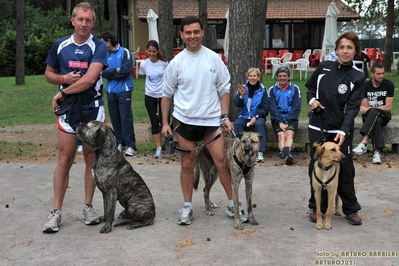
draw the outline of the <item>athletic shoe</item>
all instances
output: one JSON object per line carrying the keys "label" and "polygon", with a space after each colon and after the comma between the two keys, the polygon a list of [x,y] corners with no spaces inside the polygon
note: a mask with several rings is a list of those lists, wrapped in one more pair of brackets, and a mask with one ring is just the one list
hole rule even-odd
{"label": "athletic shoe", "polygon": [[129,146],[125,153],[125,156],[133,156],[137,154],[137,152],[134,148],[130,147]]}
{"label": "athletic shoe", "polygon": [[350,214],[345,217],[348,221],[350,224],[355,225],[360,225],[362,224],[362,220],[358,213],[359,212],[354,212]]}
{"label": "athletic shoe", "polygon": [[316,210],[313,209],[309,209],[309,221],[315,223],[316,223],[317,219]]}
{"label": "athletic shoe", "polygon": [[[243,208],[241,204],[241,202],[239,202],[239,213],[241,222],[247,222],[248,220],[248,219],[245,215],[244,209]],[[229,217],[234,218],[234,207],[227,206],[226,211],[226,213]]]}
{"label": "athletic shoe", "polygon": [[284,154],[281,150],[278,155],[280,157],[278,158],[285,159]]}
{"label": "athletic shoe", "polygon": [[380,155],[377,151],[376,153],[374,153],[372,161],[373,164],[381,164],[381,160]]}
{"label": "athletic shoe", "polygon": [[78,153],[83,153],[83,146],[82,145],[78,145],[77,152]]}
{"label": "athletic shoe", "polygon": [[288,166],[289,165],[293,164],[294,158],[290,153],[289,153],[287,157],[285,158],[285,162]]}
{"label": "athletic shoe", "polygon": [[179,215],[177,223],[180,225],[190,225],[192,220],[193,212],[192,208],[189,206],[184,206],[183,208],[179,209]]}
{"label": "athletic shoe", "polygon": [[162,157],[162,148],[161,147],[157,147],[156,150],[155,154],[154,154],[153,158],[158,159]]}
{"label": "athletic shoe", "polygon": [[362,142],[358,144],[357,147],[352,150],[352,152],[358,155],[361,155],[367,152],[367,145],[364,143]]}
{"label": "athletic shoe", "polygon": [[120,152],[123,152],[124,150],[124,148],[122,144],[118,144],[118,146],[117,147]]}
{"label": "athletic shoe", "polygon": [[263,152],[258,152],[257,162],[264,162],[264,159]]}
{"label": "athletic shoe", "polygon": [[48,233],[53,233],[58,232],[59,228],[57,228],[61,226],[61,215],[60,211],[56,210],[53,210],[48,218],[48,222],[46,222],[43,228],[43,232]]}
{"label": "athletic shoe", "polygon": [[85,220],[85,224],[88,225],[95,225],[100,223],[100,219],[98,215],[95,212],[94,207],[90,204],[85,204],[83,208],[83,215]]}

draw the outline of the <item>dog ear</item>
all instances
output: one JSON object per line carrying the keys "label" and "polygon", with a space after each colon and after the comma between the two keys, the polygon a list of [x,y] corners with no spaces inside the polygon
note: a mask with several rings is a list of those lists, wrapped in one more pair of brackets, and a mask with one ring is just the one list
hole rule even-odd
{"label": "dog ear", "polygon": [[102,146],[106,140],[107,131],[103,129],[105,129],[105,127],[99,127],[96,134],[94,149],[92,150],[96,150],[102,147]]}
{"label": "dog ear", "polygon": [[321,155],[325,148],[323,147],[325,146],[318,146],[313,157],[313,158],[315,161],[319,159]]}
{"label": "dog ear", "polygon": [[243,134],[244,133],[240,132],[236,134],[236,137],[240,139],[242,138]]}

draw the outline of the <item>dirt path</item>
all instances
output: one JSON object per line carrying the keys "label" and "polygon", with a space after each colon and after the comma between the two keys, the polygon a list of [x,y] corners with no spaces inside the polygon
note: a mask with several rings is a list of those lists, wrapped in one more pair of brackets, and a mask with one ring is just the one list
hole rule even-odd
{"label": "dirt path", "polygon": [[[28,125],[26,126],[4,126],[0,128],[0,141],[13,142],[29,142],[38,147],[33,155],[25,156],[7,156],[13,151],[9,150],[0,150],[0,163],[56,163],[58,154],[56,133],[57,131],[56,125]],[[379,169],[392,168],[399,169],[399,155],[390,153],[382,153],[382,159],[383,163],[380,165],[375,165],[371,164],[372,156],[371,152],[360,156],[354,155],[355,167],[367,167]],[[170,164],[172,165],[179,164],[180,160],[179,153],[177,152],[174,154],[165,154],[162,159],[153,159],[151,154],[146,156],[139,153],[138,155],[127,159],[130,163],[138,165],[151,165]],[[283,160],[279,159],[276,151],[268,151],[265,155],[266,162],[258,165],[265,166],[284,166]],[[137,142],[148,141],[148,130],[149,124],[145,123],[136,123],[135,128]],[[307,166],[309,162],[309,155],[303,152],[294,152],[295,162],[294,166]],[[77,154],[75,161],[78,163],[83,163],[83,158],[81,154]]]}

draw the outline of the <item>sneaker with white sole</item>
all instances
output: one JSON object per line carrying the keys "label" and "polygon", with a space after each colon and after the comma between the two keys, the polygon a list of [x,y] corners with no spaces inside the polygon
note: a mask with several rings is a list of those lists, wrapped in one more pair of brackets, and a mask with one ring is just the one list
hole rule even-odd
{"label": "sneaker with white sole", "polygon": [[361,155],[367,152],[367,145],[364,143],[362,142],[358,144],[357,147],[352,150],[352,152],[358,155]]}
{"label": "sneaker with white sole", "polygon": [[376,153],[374,153],[372,161],[373,164],[381,164],[381,160],[380,155],[377,151]]}
{"label": "sneaker with white sole", "polygon": [[83,146],[82,145],[78,145],[77,152],[78,153],[83,153]]}
{"label": "sneaker with white sole", "polygon": [[118,144],[118,146],[117,147],[120,152],[124,152],[124,148],[122,144]]}
{"label": "sneaker with white sole", "polygon": [[[241,222],[245,222],[249,219],[245,216],[245,214],[244,210],[241,204],[241,202],[239,202],[239,213]],[[234,207],[227,206],[226,211],[226,213],[229,217],[234,218]]]}
{"label": "sneaker with white sole", "polygon": [[158,159],[162,157],[162,148],[161,147],[157,147],[156,150],[155,154],[154,154],[153,158]]}
{"label": "sneaker with white sole", "polygon": [[83,208],[83,215],[85,220],[85,224],[88,225],[96,225],[100,223],[100,219],[98,215],[96,213],[94,209],[93,205],[89,204],[85,204]]}
{"label": "sneaker with white sole", "polygon": [[184,206],[183,208],[179,209],[179,215],[177,223],[180,225],[190,225],[192,220],[193,212],[192,208],[189,206]]}
{"label": "sneaker with white sole", "polygon": [[134,148],[130,147],[129,146],[125,153],[125,156],[133,156],[137,154],[137,152]]}
{"label": "sneaker with white sole", "polygon": [[258,162],[264,162],[264,157],[263,152],[258,152],[257,161]]}
{"label": "sneaker with white sole", "polygon": [[53,210],[48,218],[48,221],[44,224],[43,231],[45,233],[53,233],[58,232],[59,228],[57,228],[61,226],[61,212],[58,210]]}

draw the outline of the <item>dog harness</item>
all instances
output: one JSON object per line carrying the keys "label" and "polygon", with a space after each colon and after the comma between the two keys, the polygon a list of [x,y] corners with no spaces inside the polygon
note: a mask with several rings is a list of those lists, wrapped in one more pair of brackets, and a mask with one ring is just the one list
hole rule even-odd
{"label": "dog harness", "polygon": [[[315,178],[322,187],[324,188],[335,178],[336,174],[336,167],[334,173],[331,178],[330,178],[325,182],[324,182],[319,178],[317,177],[315,168],[313,169],[313,173],[315,177]],[[318,167],[322,169],[323,170],[327,170],[331,169],[332,165],[326,166],[328,167],[324,167],[320,164],[319,160],[317,163]]]}
{"label": "dog harness", "polygon": [[236,137],[233,144],[233,156],[234,160],[236,163],[240,168],[243,172],[244,176],[245,175],[252,169],[252,166],[249,166],[240,161],[239,160],[236,155],[235,152],[235,147],[239,141],[238,137],[237,139]]}

